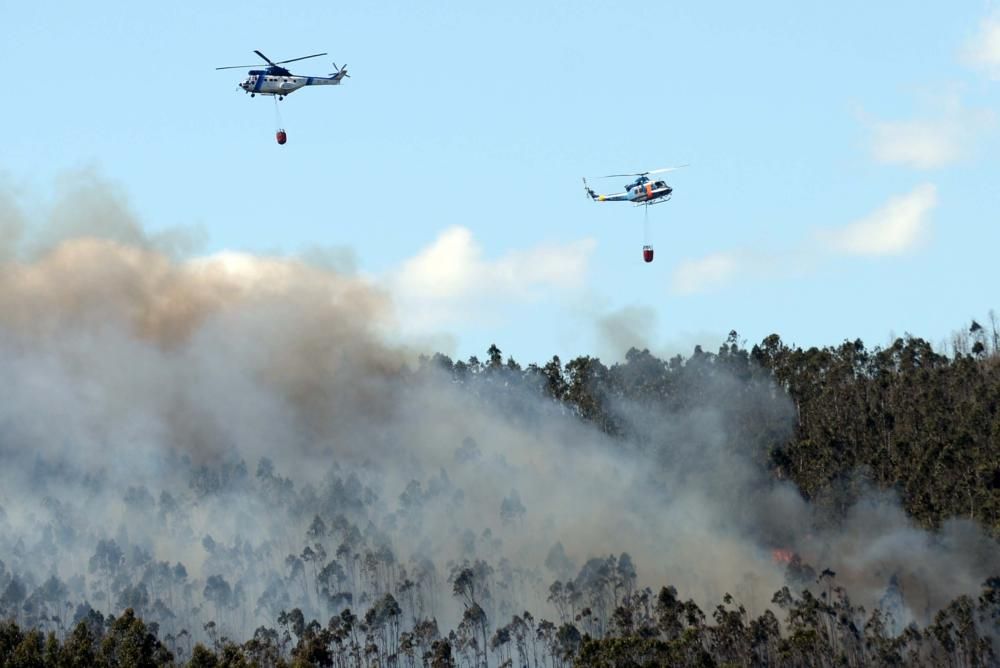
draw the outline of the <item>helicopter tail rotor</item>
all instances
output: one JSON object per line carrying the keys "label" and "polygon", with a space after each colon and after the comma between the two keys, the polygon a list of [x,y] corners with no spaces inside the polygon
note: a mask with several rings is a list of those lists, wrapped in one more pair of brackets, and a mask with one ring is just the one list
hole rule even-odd
{"label": "helicopter tail rotor", "polygon": [[347,71],[347,64],[345,63],[343,67],[338,67],[334,61],[333,65],[336,71],[331,73],[327,76],[335,77],[339,76],[341,78],[351,78]]}

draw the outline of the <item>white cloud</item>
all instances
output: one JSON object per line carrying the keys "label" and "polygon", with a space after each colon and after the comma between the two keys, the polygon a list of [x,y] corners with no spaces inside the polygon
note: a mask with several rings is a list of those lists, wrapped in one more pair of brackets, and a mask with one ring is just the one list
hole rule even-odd
{"label": "white cloud", "polygon": [[483,251],[468,228],[457,226],[443,231],[436,240],[388,276],[386,283],[399,308],[402,324],[408,328],[425,331],[474,316],[480,316],[496,307],[514,302],[536,301],[552,290],[574,290],[584,285],[590,256],[596,245],[592,239],[583,239],[563,245],[542,245],[527,249],[512,251],[493,260],[483,257]]}
{"label": "white cloud", "polygon": [[707,291],[725,286],[745,268],[745,263],[741,262],[739,254],[732,252],[722,252],[709,255],[699,259],[682,261],[674,271],[672,281],[672,289],[674,293],[682,295],[690,295]]}
{"label": "white cloud", "polygon": [[937,203],[937,190],[933,184],[925,184],[904,195],[891,198],[882,206],[867,216],[843,226],[818,230],[811,239],[803,239],[782,252],[745,248],[714,253],[701,258],[682,261],[672,273],[671,291],[679,295],[692,295],[721,289],[746,279],[775,279],[807,275],[838,255],[880,256],[901,254],[916,248],[928,235],[930,214]]}
{"label": "white cloud", "polygon": [[1000,13],[995,13],[980,22],[979,31],[965,46],[962,54],[964,59],[969,65],[982,70],[993,80],[1000,80]]}
{"label": "white cloud", "polygon": [[873,136],[872,152],[876,160],[883,163],[901,164],[921,169],[937,168],[956,161],[963,155],[968,133],[959,123],[950,121],[911,120],[896,122],[877,122],[872,126]]}
{"label": "white cloud", "polygon": [[994,126],[994,114],[987,110],[965,109],[956,94],[946,94],[935,100],[936,113],[932,116],[907,120],[887,121],[867,121],[872,135],[871,151],[876,161],[891,164],[899,164],[919,169],[934,169],[956,162],[971,155]]}
{"label": "white cloud", "polygon": [[933,184],[923,184],[907,194],[891,198],[886,204],[867,216],[840,228],[820,232],[819,237],[837,251],[854,255],[889,255],[900,254],[915,248],[926,236],[929,225],[928,219],[931,211],[937,204],[937,190]]}

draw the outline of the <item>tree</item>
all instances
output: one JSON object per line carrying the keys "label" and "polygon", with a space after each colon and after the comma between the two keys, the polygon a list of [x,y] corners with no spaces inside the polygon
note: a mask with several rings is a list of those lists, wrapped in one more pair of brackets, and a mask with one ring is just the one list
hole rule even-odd
{"label": "tree", "polygon": [[215,617],[221,620],[221,612],[228,609],[231,606],[233,598],[233,591],[231,586],[221,574],[211,576],[207,579],[203,594],[206,600],[213,604],[215,609]]}
{"label": "tree", "polygon": [[128,585],[118,593],[117,604],[119,609],[131,608],[137,611],[140,615],[144,613],[148,607],[150,602],[149,594],[145,584],[139,583],[136,585]]}
{"label": "tree", "polygon": [[448,639],[440,639],[433,642],[430,654],[430,664],[432,668],[455,668],[456,664],[452,656],[452,648]]}
{"label": "tree", "polygon": [[96,664],[96,638],[88,624],[84,621],[80,621],[76,625],[62,647],[61,656],[61,664],[67,668],[88,668]]}
{"label": "tree", "polygon": [[400,620],[402,611],[396,599],[390,594],[386,593],[375,602],[365,615],[365,623],[370,631],[378,634],[381,648],[386,655],[390,654],[390,650],[397,647],[399,636]]}
{"label": "tree", "polygon": [[89,561],[89,571],[103,577],[105,581],[105,592],[107,605],[110,613],[112,604],[111,591],[111,585],[124,563],[124,554],[115,541],[102,539],[98,543]]}
{"label": "tree", "polygon": [[214,652],[213,652],[200,643],[196,643],[193,649],[190,661],[187,664],[188,668],[218,668],[219,662]]}
{"label": "tree", "polygon": [[500,516],[502,521],[506,524],[514,523],[521,520],[526,513],[525,509],[516,490],[511,490],[510,494],[502,500],[500,510]]}
{"label": "tree", "polygon": [[489,348],[487,352],[488,356],[488,365],[490,369],[495,370],[500,368],[503,364],[502,351],[493,343]]}
{"label": "tree", "polygon": [[[487,650],[488,646],[487,640],[489,624],[486,613],[478,603],[473,603],[465,608],[462,620],[459,626],[460,630],[472,640],[478,664],[478,658],[481,650],[484,665],[488,667],[489,663]],[[478,644],[481,638],[482,644]]]}
{"label": "tree", "polygon": [[20,613],[20,606],[25,601],[27,592],[25,586],[19,578],[13,577],[8,583],[0,597],[0,609],[17,619]]}
{"label": "tree", "polygon": [[102,643],[100,653],[101,659],[109,665],[132,666],[139,668],[150,668],[166,665],[173,661],[173,656],[148,629],[144,622],[129,607],[121,616],[112,622]]}
{"label": "tree", "polygon": [[551,360],[543,366],[540,372],[544,379],[544,391],[546,395],[555,400],[562,401],[567,393],[569,385],[563,374],[562,365],[559,356],[554,356]]}

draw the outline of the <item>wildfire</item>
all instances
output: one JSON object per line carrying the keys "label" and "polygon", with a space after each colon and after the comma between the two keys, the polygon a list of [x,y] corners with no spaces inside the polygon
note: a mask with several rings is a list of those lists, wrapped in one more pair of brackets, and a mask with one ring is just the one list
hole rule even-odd
{"label": "wildfire", "polygon": [[783,548],[776,548],[772,550],[772,559],[775,564],[789,564],[795,557],[795,552],[791,550]]}

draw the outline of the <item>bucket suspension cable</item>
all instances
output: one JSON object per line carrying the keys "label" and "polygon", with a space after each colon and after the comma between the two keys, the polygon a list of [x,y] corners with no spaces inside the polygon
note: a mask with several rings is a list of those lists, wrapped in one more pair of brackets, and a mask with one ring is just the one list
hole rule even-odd
{"label": "bucket suspension cable", "polygon": [[275,117],[276,131],[282,129],[283,125],[277,96],[273,96],[275,108]]}
{"label": "bucket suspension cable", "polygon": [[644,206],[644,223],[643,221],[644,233],[643,258],[644,262],[649,263],[653,261],[654,253],[652,245],[650,244],[649,219],[648,210],[649,212],[649,203]]}
{"label": "bucket suspension cable", "polygon": [[643,233],[643,241],[644,245],[649,245],[650,243],[649,239],[650,235],[649,226],[649,204],[646,204],[643,206],[644,210]]}
{"label": "bucket suspension cable", "polygon": [[275,114],[276,130],[275,134],[276,140],[279,145],[284,145],[287,140],[287,134],[284,130],[277,98],[275,96]]}

